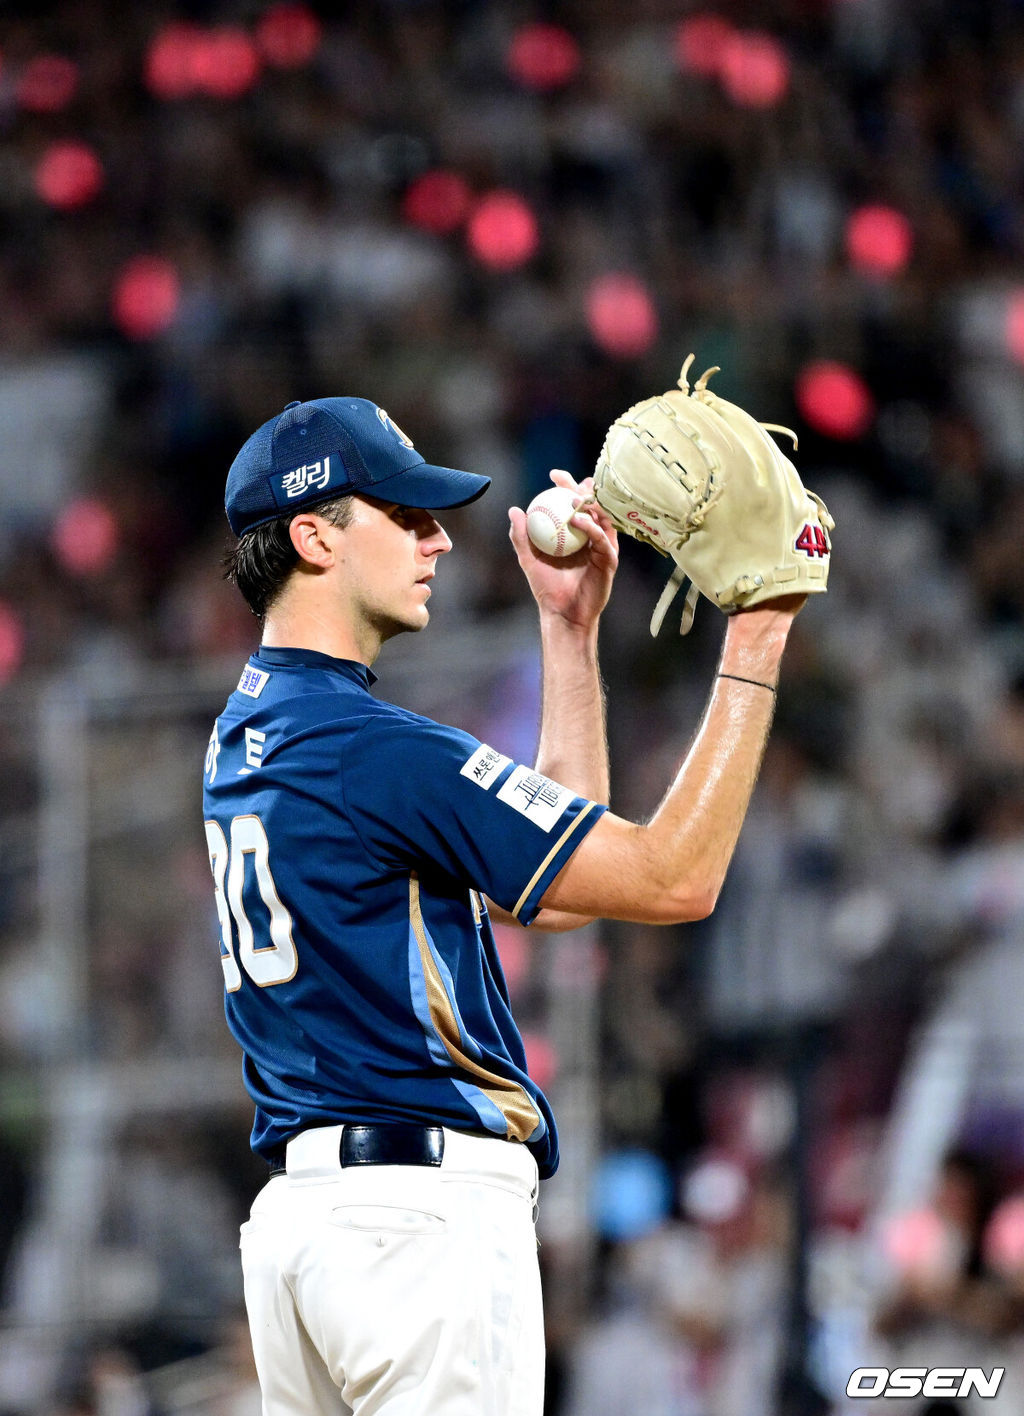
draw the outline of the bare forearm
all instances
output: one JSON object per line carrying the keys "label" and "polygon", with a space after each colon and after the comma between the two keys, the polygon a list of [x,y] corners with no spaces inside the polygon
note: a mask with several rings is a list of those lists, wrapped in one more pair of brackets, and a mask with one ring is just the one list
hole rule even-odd
{"label": "bare forearm", "polygon": [[731,617],[720,664],[700,729],[659,809],[648,823],[640,825],[608,813],[596,825],[544,896],[545,907],[655,923],[679,922],[704,917],[714,907],[746,813],[762,759],[774,708],[774,687],[794,610],[764,608]]}
{"label": "bare forearm", "polygon": [[604,695],[598,666],[596,625],[587,630],[572,626],[555,617],[541,617],[541,635],[543,664],[542,713],[536,768],[586,798],[607,804],[609,798],[609,770]]}
{"label": "bare forearm", "polygon": [[785,638],[784,632],[756,640],[744,633],[727,633],[722,659],[698,734],[663,802],[646,828],[648,857],[662,891],[670,896],[681,884],[692,893],[694,914],[708,913],[717,898],[738,839],[762,761],[775,706],[775,687]]}

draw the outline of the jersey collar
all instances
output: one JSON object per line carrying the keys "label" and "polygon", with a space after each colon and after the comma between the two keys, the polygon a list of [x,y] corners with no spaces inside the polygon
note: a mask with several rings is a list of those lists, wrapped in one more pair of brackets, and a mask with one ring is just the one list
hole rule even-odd
{"label": "jersey collar", "polygon": [[253,657],[264,664],[280,667],[312,667],[334,670],[368,688],[377,681],[377,677],[369,667],[357,661],[337,658],[321,652],[305,648],[275,647],[261,645]]}

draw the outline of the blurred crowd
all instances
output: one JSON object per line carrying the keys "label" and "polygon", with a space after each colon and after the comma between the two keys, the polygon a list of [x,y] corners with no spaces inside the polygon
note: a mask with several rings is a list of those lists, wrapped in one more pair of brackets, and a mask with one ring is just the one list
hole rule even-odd
{"label": "blurred crowd", "polygon": [[[41,1127],[25,1077],[39,1062],[31,952],[38,905],[20,847],[42,799],[31,718],[56,685],[243,660],[259,629],[221,573],[224,472],[246,435],[291,400],[348,391],[381,402],[430,460],[491,475],[490,496],[450,518],[453,540],[430,631],[431,653],[488,636],[530,611],[506,538],[506,506],[526,503],[556,466],[587,475],[612,417],[673,380],[690,349],[719,392],[799,434],[798,467],[837,519],[831,588],[797,622],[764,773],[717,913],[700,927],[601,930],[601,1141],[586,1281],[551,1309],[550,1411],[572,1415],[732,1416],[845,1408],[847,1377],[861,1365],[1012,1365],[1024,1328],[1024,756],[1024,7],[1020,0],[547,0],[358,0],[344,7],[209,0],[140,6],[72,0],[0,10],[0,768],[0,1054],[3,1064],[0,1310],[14,1317],[34,1270],[22,1247],[40,1189]],[[259,1408],[237,1323],[233,1231],[251,1188],[241,1110],[227,1132],[180,1125],[127,1136],[133,1182],[101,1223],[111,1265],[97,1308],[118,1317],[65,1345],[50,1406],[0,1391],[16,1416],[163,1416],[175,1409],[239,1416]],[[140,833],[137,874],[106,861],[100,884],[121,910],[96,910],[84,1055],[123,1067],[176,1050],[225,1057],[214,979],[191,993],[212,934],[200,843]],[[646,635],[666,563],[628,543],[603,638],[616,811],[634,819],[652,811],[698,720],[722,630],[706,602],[688,640]],[[124,759],[148,803],[178,789],[139,751]],[[144,883],[163,873],[182,904],[174,919],[154,909]],[[999,1409],[1024,1413],[1022,1380],[1008,1369]],[[179,1371],[175,1395],[146,1373]],[[197,1212],[209,1237],[187,1244]],[[503,701],[533,707],[528,686]]]}

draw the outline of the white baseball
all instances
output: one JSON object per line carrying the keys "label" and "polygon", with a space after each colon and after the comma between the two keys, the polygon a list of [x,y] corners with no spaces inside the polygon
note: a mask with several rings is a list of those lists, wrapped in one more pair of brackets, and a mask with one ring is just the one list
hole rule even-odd
{"label": "white baseball", "polygon": [[553,557],[563,557],[571,555],[586,545],[589,539],[584,531],[572,525],[570,519],[575,511],[573,500],[582,494],[561,487],[552,487],[538,494],[527,507],[527,531],[532,544],[543,552]]}

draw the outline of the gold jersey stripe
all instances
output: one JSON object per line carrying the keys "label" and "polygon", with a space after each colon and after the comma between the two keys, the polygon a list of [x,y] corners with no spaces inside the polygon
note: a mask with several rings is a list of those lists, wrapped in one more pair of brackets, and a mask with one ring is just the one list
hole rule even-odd
{"label": "gold jersey stripe", "polygon": [[421,907],[418,877],[414,873],[410,877],[410,918],[422,962],[431,1021],[448,1054],[457,1066],[485,1084],[479,1088],[505,1117],[507,1139],[525,1142],[537,1128],[540,1118],[527,1093],[515,1082],[485,1069],[462,1050],[459,1029],[454,1010],[429,945]]}
{"label": "gold jersey stripe", "polygon": [[532,891],[537,881],[568,838],[595,806],[596,802],[590,801],[569,825],[548,853],[529,881],[512,912],[514,917],[518,918],[519,912]]}

